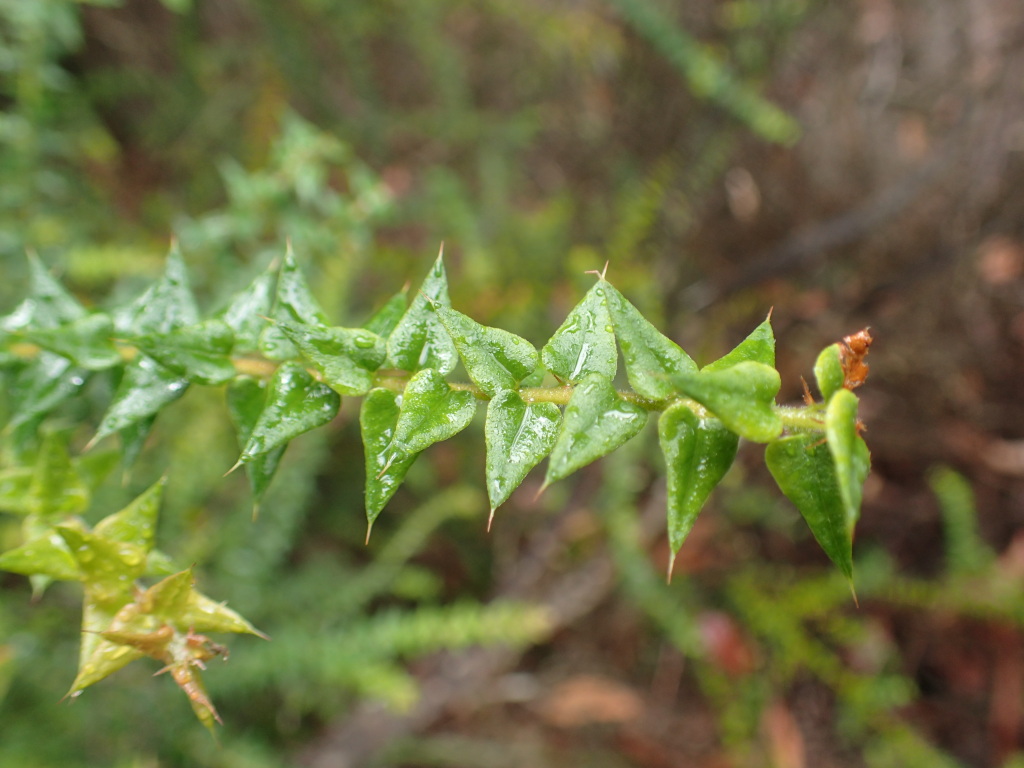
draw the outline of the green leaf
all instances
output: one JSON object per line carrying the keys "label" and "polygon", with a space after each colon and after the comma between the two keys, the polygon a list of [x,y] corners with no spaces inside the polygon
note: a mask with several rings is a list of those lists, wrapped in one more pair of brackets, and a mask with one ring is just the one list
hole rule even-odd
{"label": "green leaf", "polygon": [[28,491],[30,496],[33,515],[46,520],[58,519],[81,513],[88,507],[90,499],[90,489],[81,478],[73,465],[67,449],[67,435],[55,432],[45,435],[34,465],[32,478]]}
{"label": "green leaf", "polygon": [[69,691],[69,695],[74,695],[90,685],[104,678],[145,654],[130,646],[110,642],[103,638],[103,634],[111,625],[118,611],[130,600],[126,597],[123,601],[110,603],[98,602],[87,594],[83,606],[83,614],[78,673]]}
{"label": "green leaf", "polygon": [[114,327],[119,334],[133,335],[150,334],[165,334],[177,328],[194,324],[199,321],[199,312],[190,289],[183,259],[175,242],[168,255],[164,274],[138,298],[127,306],[114,312]]}
{"label": "green leaf", "polygon": [[212,319],[195,325],[179,328],[164,334],[147,334],[133,338],[133,343],[144,353],[155,360],[167,370],[193,383],[215,386],[225,383],[233,378],[237,372],[230,357],[234,343],[234,332],[228,324],[222,320]]}
{"label": "green leaf", "polygon": [[46,415],[77,394],[85,384],[89,372],[73,366],[70,361],[58,355],[42,351],[16,375],[9,391],[9,410],[12,415],[6,427],[7,431]]}
{"label": "green leaf", "polygon": [[382,388],[372,389],[363,402],[360,411],[361,434],[364,446],[366,474],[365,489],[365,503],[369,529],[385,505],[400,485],[417,454],[397,454],[392,447],[393,440],[400,409],[396,393]]}
{"label": "green leaf", "polygon": [[0,471],[0,511],[16,514],[27,515],[33,512],[33,505],[29,490],[32,482],[33,468],[25,466],[26,467],[10,467]]}
{"label": "green leaf", "polygon": [[[296,323],[302,325],[329,325],[327,317],[312,293],[304,275],[295,259],[290,243],[278,274],[276,296],[271,318],[276,321]],[[273,324],[264,329],[259,340],[259,350],[268,358],[276,361],[293,359],[299,355],[298,350],[284,335],[280,328]]]}
{"label": "green leaf", "polygon": [[123,377],[90,445],[111,434],[144,422],[154,416],[167,405],[182,396],[188,387],[188,381],[145,356],[140,356],[125,368]]}
{"label": "green leaf", "polygon": [[767,442],[779,437],[783,427],[781,417],[774,411],[775,397],[781,386],[780,376],[775,369],[761,363],[748,361],[738,363],[727,368],[710,371],[706,368],[695,374],[681,374],[672,376],[670,380],[679,392],[706,407],[729,429],[749,440],[757,442]]}
{"label": "green leaf", "polygon": [[607,283],[600,281],[594,285],[570,313],[562,325],[541,350],[541,356],[544,366],[563,382],[576,382],[591,374],[597,373],[613,379],[617,369],[617,354],[614,331],[605,294]]}
{"label": "green leaf", "polygon": [[766,449],[765,457],[768,468],[781,490],[800,512],[818,543],[848,580],[852,580],[852,532],[848,524],[831,451],[820,439],[818,435],[805,433],[782,438],[769,444]]}
{"label": "green leaf", "polygon": [[492,514],[522,482],[530,470],[549,454],[555,443],[561,418],[560,408],[552,403],[525,403],[518,392],[507,390],[496,394],[488,404],[485,428],[487,489]]}
{"label": "green leaf", "polygon": [[445,306],[437,305],[435,309],[439,318],[453,341],[470,378],[483,392],[492,397],[501,390],[515,389],[521,380],[533,372],[539,363],[538,351],[525,339],[507,331],[481,325],[464,314]]}
{"label": "green leaf", "polygon": [[775,338],[770,322],[770,312],[768,317],[759,325],[736,347],[724,356],[702,368],[702,372],[722,371],[739,363],[751,361],[775,368]]}
{"label": "green leaf", "polygon": [[161,478],[121,510],[102,519],[95,527],[93,532],[97,536],[112,542],[118,542],[132,545],[147,554],[152,550],[155,539],[156,524],[163,491],[166,484],[166,478]]}
{"label": "green leaf", "polygon": [[408,302],[406,293],[404,289],[394,295],[362,325],[364,329],[376,334],[384,339],[388,339],[401,320],[407,309]]}
{"label": "green leaf", "polygon": [[416,454],[433,444],[450,438],[466,427],[471,421],[476,409],[476,401],[472,393],[465,391],[453,391],[441,373],[433,369],[424,369],[415,374],[408,382],[403,395],[391,449],[404,454]]}
{"label": "green leaf", "polygon": [[36,256],[30,253],[28,257],[30,276],[29,298],[25,299],[11,314],[0,320],[0,330],[9,331],[31,328],[39,329],[54,328],[77,320],[86,315],[86,311],[78,301],[51,275]]}
{"label": "green leaf", "polygon": [[347,395],[364,395],[372,388],[373,374],[382,364],[386,355],[385,340],[371,332],[361,329],[304,325],[282,322],[277,325],[288,340],[296,346],[302,356],[312,364],[321,374],[324,382],[340,394]]}
{"label": "green leaf", "polygon": [[277,369],[270,383],[265,404],[244,447],[239,462],[245,463],[276,448],[283,446],[299,435],[321,426],[332,420],[340,407],[341,399],[337,393],[329,387],[317,381],[299,363],[284,363]]}
{"label": "green leaf", "polygon": [[137,460],[156,421],[155,414],[130,423],[118,432],[121,448],[121,464],[125,482],[130,476],[131,470]]}
{"label": "green leaf", "polygon": [[[268,383],[262,380],[245,376],[235,378],[229,385],[226,392],[229,415],[236,431],[240,450],[246,445],[259,418],[267,398]],[[286,444],[251,458],[244,466],[253,497],[255,512],[275,473],[286,449]]]}
{"label": "green leaf", "polygon": [[267,326],[267,319],[273,308],[275,286],[277,277],[276,270],[271,268],[258,275],[248,287],[233,298],[227,307],[220,312],[217,317],[227,323],[234,331],[236,352],[247,353],[258,350],[260,335]]}
{"label": "green leaf", "polygon": [[667,466],[667,486],[668,532],[671,554],[668,573],[671,574],[674,558],[691,529],[698,515],[711,493],[732,465],[738,449],[738,435],[727,429],[717,418],[699,417],[684,403],[677,403],[665,410],[660,417],[658,424],[660,445]]}
{"label": "green leaf", "polygon": [[128,602],[132,595],[135,580],[146,571],[146,552],[142,547],[132,543],[114,541],[72,525],[59,525],[54,528],[65,541],[78,564],[85,590],[92,600],[102,603],[112,604]]}
{"label": "green leaf", "polygon": [[443,255],[439,255],[412,302],[387,340],[387,366],[413,372],[427,368],[434,369],[444,376],[455,368],[458,357],[455,345],[431,305],[450,306],[446,275],[443,263]]}
{"label": "green leaf", "polygon": [[619,447],[639,432],[646,422],[647,414],[644,409],[620,397],[608,377],[599,373],[590,373],[578,384],[569,401],[556,442],[552,450],[544,485],[559,480]]}
{"label": "green leaf", "polygon": [[830,401],[833,395],[839,390],[843,388],[845,377],[843,370],[840,353],[840,348],[838,344],[832,344],[821,351],[814,365],[814,372],[818,387],[826,403]]}
{"label": "green leaf", "polygon": [[857,423],[858,398],[849,390],[841,389],[833,394],[828,404],[825,419],[825,428],[828,446],[833,458],[838,485],[848,528],[852,537],[853,529],[859,517],[864,483],[870,467],[870,455],[866,445],[858,434]]}
{"label": "green leaf", "polygon": [[22,333],[26,339],[49,351],[68,359],[78,366],[93,371],[103,370],[121,364],[123,359],[111,340],[114,335],[113,319],[108,314],[94,313],[55,328],[37,329],[26,329]]}
{"label": "green leaf", "polygon": [[622,350],[628,379],[633,389],[640,394],[653,399],[667,399],[675,393],[668,376],[680,373],[697,373],[698,366],[679,346],[659,332],[619,291],[605,281],[600,284],[605,291],[615,333]]}
{"label": "green leaf", "polygon": [[77,562],[63,538],[52,529],[42,536],[29,541],[0,555],[0,569],[28,576],[44,576],[50,579],[68,581],[79,581],[82,575]]}

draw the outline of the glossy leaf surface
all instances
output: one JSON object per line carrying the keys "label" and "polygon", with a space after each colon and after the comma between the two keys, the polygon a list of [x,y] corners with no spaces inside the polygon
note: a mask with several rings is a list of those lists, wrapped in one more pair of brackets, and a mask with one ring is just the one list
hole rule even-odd
{"label": "glossy leaf surface", "polygon": [[174,329],[198,323],[199,313],[189,285],[185,265],[178,247],[173,245],[168,255],[163,275],[133,302],[113,313],[115,328],[118,333],[132,336],[151,333],[164,334]]}
{"label": "glossy leaf surface", "polygon": [[133,500],[121,510],[102,519],[94,528],[94,533],[103,539],[132,545],[147,553],[154,547],[157,519],[166,479],[162,478]]}
{"label": "glossy leaf surface", "polygon": [[234,297],[228,305],[216,316],[233,329],[235,338],[235,349],[239,352],[245,353],[257,351],[260,336],[268,324],[265,318],[271,315],[275,294],[276,272],[268,269],[257,276],[249,286]]}
{"label": "glossy leaf surface", "polygon": [[[235,379],[227,386],[226,395],[229,415],[236,432],[240,450],[247,444],[267,400],[268,382],[250,377],[243,376]],[[244,469],[248,479],[256,508],[270,484],[287,446],[282,445],[252,458],[244,464]]]}
{"label": "glossy leaf surface", "polygon": [[556,440],[561,416],[560,409],[553,403],[525,403],[518,392],[507,390],[498,393],[488,404],[485,428],[486,454],[486,479],[488,495],[492,512],[507,500],[510,495],[522,482],[530,470],[549,454]]}
{"label": "glossy leaf surface", "polygon": [[386,350],[384,340],[372,332],[361,329],[303,325],[281,322],[277,326],[299,351],[321,374],[324,382],[342,395],[365,395],[372,386],[372,373],[377,370],[384,361]]}
{"label": "glossy leaf surface", "polygon": [[541,359],[547,369],[563,382],[576,382],[591,374],[600,374],[610,379],[614,378],[617,368],[617,355],[614,330],[606,296],[605,281],[598,281],[573,309],[560,327],[541,350]]}
{"label": "glossy leaf surface", "polygon": [[89,372],[72,365],[70,361],[61,356],[45,351],[40,353],[16,375],[9,391],[11,416],[6,428],[11,429],[46,415],[77,394],[83,388]]}
{"label": "glossy leaf surface", "polygon": [[123,377],[92,441],[95,442],[107,436],[155,416],[162,408],[182,396],[188,387],[188,381],[145,356],[140,356],[125,368]]}
{"label": "glossy leaf surface", "polygon": [[77,581],[82,577],[77,560],[73,556],[67,544],[59,533],[51,529],[40,536],[30,540],[21,545],[0,554],[0,569],[29,576],[43,576],[54,580]]}
{"label": "glossy leaf surface", "polygon": [[651,399],[666,399],[674,394],[674,389],[668,377],[673,374],[697,372],[698,366],[680,347],[661,333],[616,289],[604,281],[601,285],[605,293],[616,337],[622,350],[624,362],[629,383],[636,392]]}
{"label": "glossy leaf surface", "polygon": [[86,311],[82,306],[49,272],[36,256],[29,254],[28,259],[29,265],[30,283],[28,297],[9,315],[0,321],[0,328],[7,331],[29,328],[53,328],[78,320],[86,315]]}
{"label": "glossy leaf surface", "polygon": [[276,371],[269,385],[266,401],[242,451],[239,461],[247,462],[276,448],[284,446],[295,437],[332,421],[340,406],[341,398],[336,392],[326,385],[316,381],[299,363],[284,363]]}
{"label": "glossy leaf surface", "polygon": [[532,344],[518,335],[499,329],[481,325],[464,314],[443,305],[436,305],[436,313],[455,345],[469,376],[482,391],[492,397],[501,390],[515,389],[521,380],[533,372],[539,363],[539,354]]}
{"label": "glossy leaf surface", "polygon": [[453,391],[440,372],[430,369],[424,369],[413,376],[406,386],[403,396],[393,438],[392,449],[399,453],[410,454],[418,453],[434,443],[446,440],[468,426],[476,410],[476,400],[469,391]]}
{"label": "glossy leaf surface", "polygon": [[[300,268],[289,245],[278,274],[274,306],[270,317],[276,321],[296,323],[302,325],[329,325],[326,315],[313,295],[304,274]],[[277,361],[293,359],[298,356],[298,350],[276,325],[269,325],[263,331],[259,340],[259,350],[269,359]]]}
{"label": "glossy leaf surface", "polygon": [[234,346],[234,330],[223,320],[213,319],[158,335],[151,334],[135,337],[132,342],[141,351],[158,362],[161,366],[193,383],[216,386],[227,382],[237,374],[230,356]]}
{"label": "glossy leaf surface", "polygon": [[817,434],[798,434],[780,439],[769,444],[766,449],[765,458],[769,470],[781,490],[800,512],[818,543],[847,579],[852,579],[852,531],[848,523],[831,452]]}
{"label": "glossy leaf surface", "polygon": [[57,519],[82,513],[89,505],[90,489],[72,463],[68,450],[66,436],[58,433],[50,433],[45,436],[34,464],[31,481],[28,490],[32,515],[47,520]]}
{"label": "glossy leaf surface", "polygon": [[848,389],[840,389],[831,398],[826,410],[825,425],[828,446],[833,458],[838,485],[848,528],[851,533],[859,517],[864,483],[870,467],[870,456],[866,445],[858,434],[857,423],[858,397]]}
{"label": "glossy leaf surface", "polygon": [[739,437],[715,418],[700,418],[684,403],[677,403],[663,412],[658,421],[659,439],[667,470],[667,509],[669,542],[673,560],[691,529],[698,515],[711,493],[731,466],[737,453]]}
{"label": "glossy leaf surface", "polygon": [[747,361],[738,363],[727,368],[710,371],[706,368],[696,374],[675,375],[671,380],[679,392],[703,405],[727,427],[746,439],[758,442],[767,442],[778,437],[782,430],[782,421],[774,409],[775,397],[781,386],[780,376],[775,369],[760,363]]}
{"label": "glossy leaf surface", "polygon": [[360,426],[364,449],[366,474],[365,485],[365,503],[368,522],[371,526],[385,505],[400,485],[417,454],[397,454],[392,447],[396,425],[399,417],[400,405],[398,396],[390,390],[378,388],[372,390],[363,401],[360,412]]}
{"label": "glossy leaf surface", "polygon": [[703,372],[721,371],[743,362],[754,362],[775,368],[775,339],[769,316],[760,324],[738,345],[723,357],[701,368]]}
{"label": "glossy leaf surface", "polygon": [[832,344],[821,351],[814,365],[814,373],[819,390],[825,402],[829,402],[833,395],[844,386],[844,373],[838,344]]}
{"label": "glossy leaf surface", "polygon": [[403,290],[395,294],[362,325],[364,329],[376,334],[386,340],[398,325],[408,306],[407,292]]}
{"label": "glossy leaf surface", "polygon": [[122,357],[112,341],[114,334],[113,320],[108,314],[94,313],[55,328],[37,329],[28,329],[22,332],[25,338],[45,349],[70,360],[77,366],[94,371],[107,369],[123,362]]}
{"label": "glossy leaf surface", "polygon": [[647,415],[643,408],[620,398],[608,376],[597,373],[587,376],[578,384],[567,406],[556,442],[552,450],[545,480],[545,485],[563,478],[584,466],[610,453],[638,433],[646,423]]}
{"label": "glossy leaf surface", "polygon": [[458,355],[453,341],[443,326],[432,305],[451,306],[442,255],[439,255],[407,310],[391,333],[387,343],[387,366],[413,372],[428,368],[433,369],[444,375],[450,373],[457,363]]}

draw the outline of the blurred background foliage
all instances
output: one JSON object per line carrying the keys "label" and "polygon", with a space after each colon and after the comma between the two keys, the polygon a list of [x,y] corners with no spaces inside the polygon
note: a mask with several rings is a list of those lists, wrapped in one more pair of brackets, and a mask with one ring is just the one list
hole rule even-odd
{"label": "blurred background foliage", "polygon": [[[529,480],[486,533],[479,429],[428,451],[363,545],[361,449],[354,403],[331,425],[296,442],[254,522],[243,477],[221,477],[237,454],[219,391],[195,390],[164,413],[131,476],[110,480],[95,497],[94,520],[169,472],[159,545],[184,564],[196,562],[202,591],[227,601],[275,640],[234,640],[230,663],[207,677],[226,724],[218,746],[195,724],[173,686],[130,667],[69,706],[57,703],[74,676],[78,595],[59,585],[35,603],[23,578],[0,576],[0,764],[16,766],[618,766],[1018,766],[1024,763],[1021,575],[1024,571],[1024,409],[1020,397],[1024,334],[1024,156],[1023,11],[1014,0],[697,0],[437,0],[427,3],[308,0],[0,0],[0,305],[8,312],[25,289],[25,250],[34,250],[85,303],[108,304],[132,295],[159,273],[170,237],[179,239],[202,305],[214,310],[291,243],[333,322],[355,325],[426,267],[443,240],[455,307],[543,344],[607,259],[611,281],[702,363],[735,343],[774,305],[785,397],[796,399],[817,349],[869,323],[879,341],[862,408],[875,463],[858,540],[858,611],[752,453],[745,451],[681,552],[673,583],[665,586],[659,472],[651,433],[536,500]],[[100,380],[85,403],[60,414],[81,448],[111,392]],[[459,650],[479,643],[495,650],[481,657]]]}

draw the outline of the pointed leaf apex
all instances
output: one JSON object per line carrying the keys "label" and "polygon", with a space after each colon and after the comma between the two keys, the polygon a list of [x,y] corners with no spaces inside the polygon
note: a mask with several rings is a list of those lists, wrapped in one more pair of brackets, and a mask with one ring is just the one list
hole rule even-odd
{"label": "pointed leaf apex", "polygon": [[667,566],[666,577],[666,585],[670,585],[672,581],[675,560],[676,560],[677,553],[673,551],[670,554]]}
{"label": "pointed leaf apex", "polygon": [[487,532],[490,534],[496,510],[493,507],[490,511],[487,524]]}

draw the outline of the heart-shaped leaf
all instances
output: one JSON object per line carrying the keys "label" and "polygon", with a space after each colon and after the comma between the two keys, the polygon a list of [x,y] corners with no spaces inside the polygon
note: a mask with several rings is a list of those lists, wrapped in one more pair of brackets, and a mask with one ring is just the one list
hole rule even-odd
{"label": "heart-shaped leaf", "polygon": [[317,381],[299,363],[283,363],[276,371],[270,383],[265,404],[244,446],[239,462],[244,463],[284,445],[297,436],[323,425],[332,420],[340,407],[341,399],[337,393],[329,387]]}
{"label": "heart-shaped leaf", "polygon": [[409,381],[403,394],[391,448],[401,454],[416,454],[433,444],[450,438],[466,427],[471,421],[476,409],[476,401],[472,393],[465,391],[453,391],[441,373],[433,369],[425,369],[415,374]]}
{"label": "heart-shaped leaf", "polygon": [[387,366],[403,370],[416,371],[427,368],[433,369],[444,375],[450,373],[455,367],[458,357],[454,343],[431,306],[450,306],[446,274],[441,253],[437,258],[417,294],[388,339],[387,346]]}
{"label": "heart-shaped leaf", "polygon": [[653,399],[666,399],[675,393],[668,376],[680,373],[697,373],[698,366],[679,346],[659,332],[619,291],[603,280],[600,285],[605,292],[616,337],[622,350],[628,379],[633,389],[640,394]]}
{"label": "heart-shaped leaf", "polygon": [[746,439],[758,442],[768,442],[778,437],[782,430],[782,419],[774,410],[775,397],[781,386],[780,376],[775,369],[761,363],[748,361],[737,363],[729,367],[710,371],[706,368],[695,374],[683,374],[672,376],[671,381],[679,393],[691,398],[707,408],[728,428]]}
{"label": "heart-shaped leaf", "polygon": [[831,451],[816,434],[797,434],[774,441],[767,446],[765,456],[767,466],[779,487],[800,512],[818,543],[848,580],[852,580],[852,533],[848,524]]}
{"label": "heart-shaped leaf", "polygon": [[323,381],[342,395],[364,395],[372,388],[373,374],[382,364],[386,355],[385,341],[372,332],[361,329],[304,325],[283,322],[278,324],[280,329],[299,351],[322,375]]}
{"label": "heart-shaped leaf", "polygon": [[586,376],[576,387],[569,401],[556,442],[552,450],[545,480],[545,486],[566,476],[616,449],[638,433],[647,421],[647,413],[643,408],[620,397],[608,377],[598,372]]}
{"label": "heart-shaped leaf", "polygon": [[598,281],[569,314],[565,321],[541,350],[541,356],[544,366],[563,382],[577,382],[593,372],[613,380],[617,369],[617,355],[614,330],[608,306],[604,281]]}
{"label": "heart-shaped leaf", "polygon": [[395,429],[399,415],[400,408],[397,394],[381,387],[370,391],[364,400],[360,412],[360,424],[365,456],[366,477],[365,486],[365,503],[368,522],[368,531],[385,505],[400,485],[417,454],[396,454],[392,448]]}
{"label": "heart-shaped leaf", "polygon": [[539,363],[538,351],[528,341],[510,332],[481,325],[464,314],[443,305],[435,305],[436,313],[455,345],[469,376],[482,391],[492,397],[501,390],[511,390],[516,388],[521,380],[533,372]]}
{"label": "heart-shaped leaf", "polygon": [[665,410],[658,421],[660,444],[667,466],[667,486],[668,532],[671,554],[668,571],[671,576],[674,559],[710,494],[731,466],[737,453],[739,436],[728,429],[716,418],[700,418],[684,403],[677,403]]}
{"label": "heart-shaped leaf", "polygon": [[739,363],[751,361],[775,368],[775,338],[770,322],[770,312],[768,317],[760,324],[738,345],[723,357],[705,366],[701,372],[711,372],[724,370]]}
{"label": "heart-shaped leaf", "polygon": [[505,502],[513,491],[521,484],[528,472],[550,453],[556,439],[561,415],[559,408],[553,403],[526,403],[516,391],[505,390],[494,396],[488,406],[485,426],[487,487],[492,516],[495,509]]}

